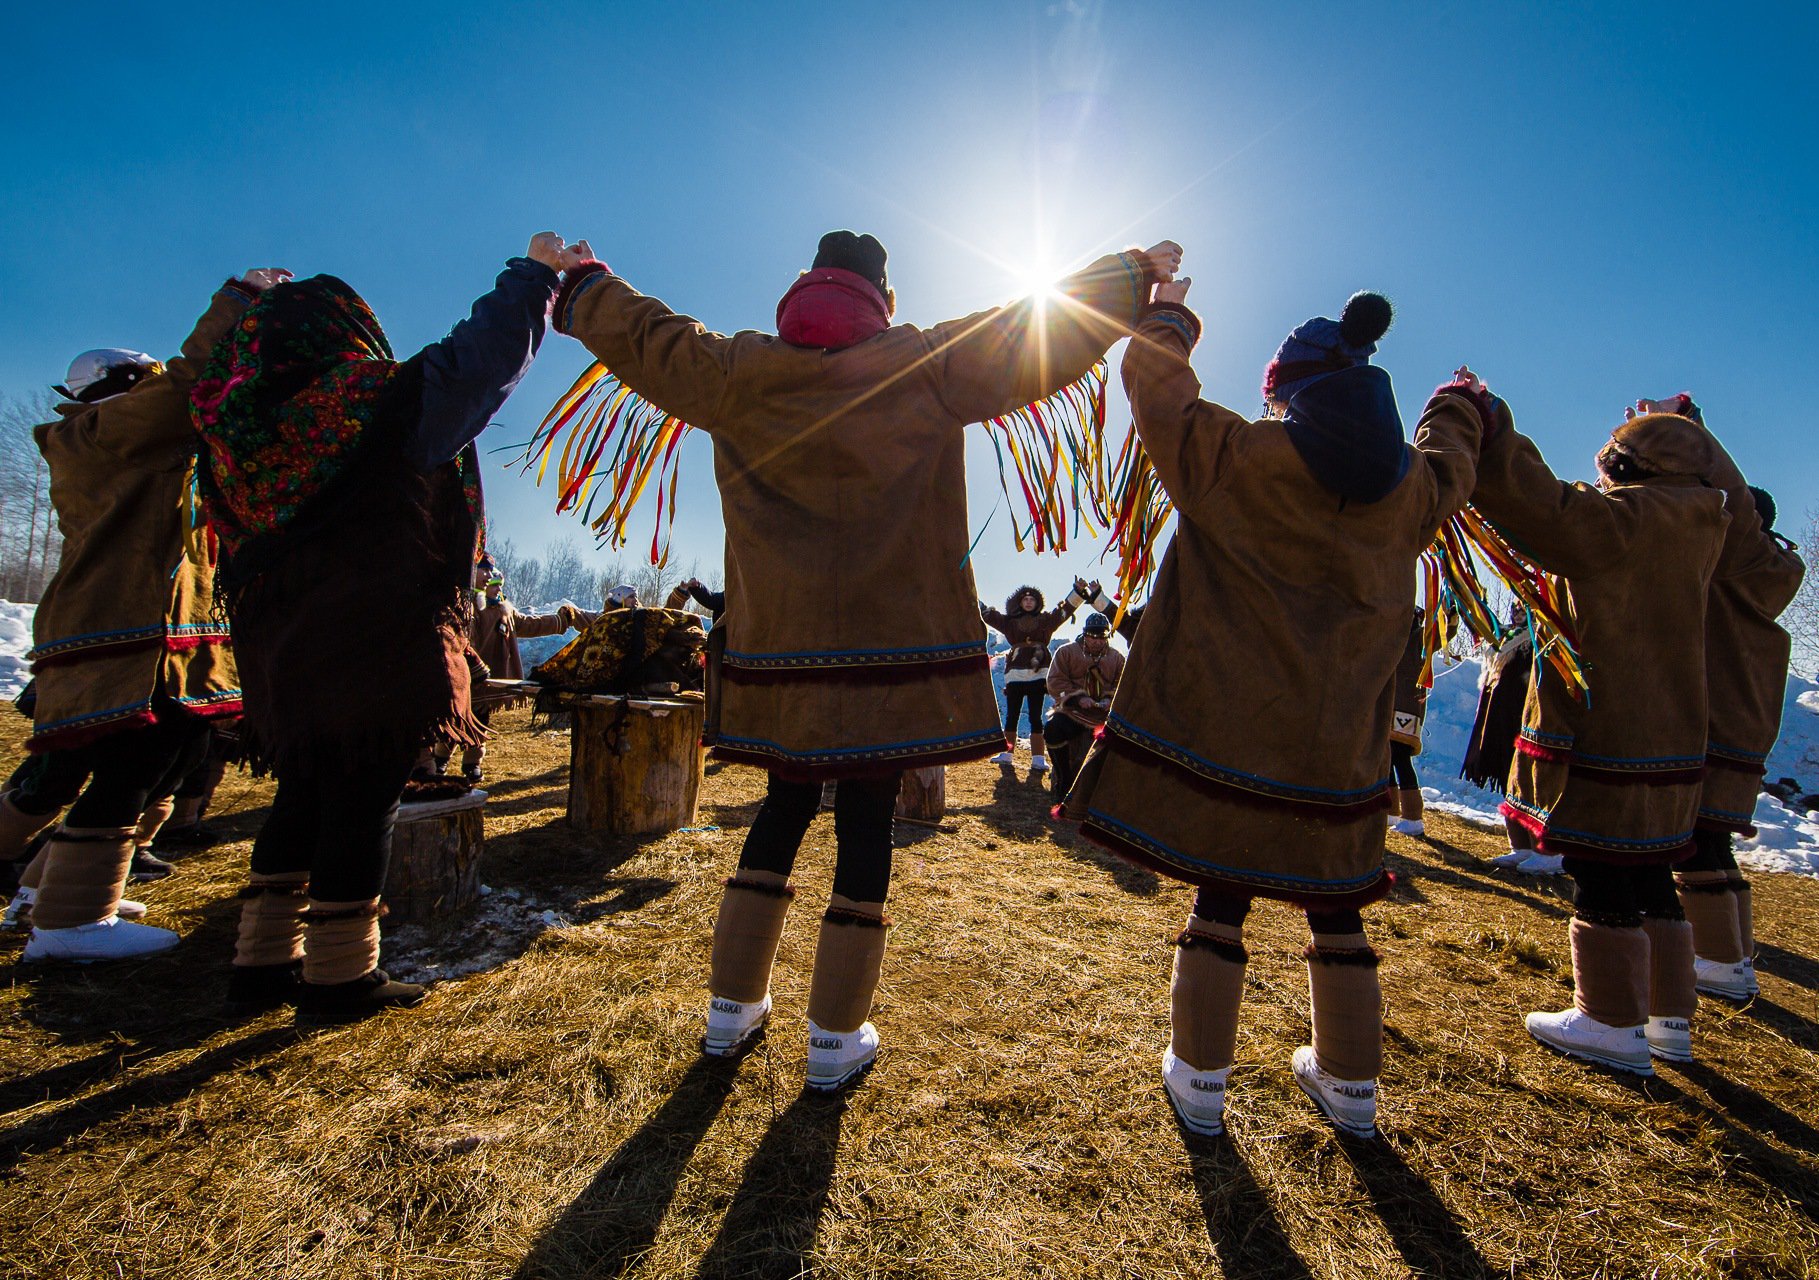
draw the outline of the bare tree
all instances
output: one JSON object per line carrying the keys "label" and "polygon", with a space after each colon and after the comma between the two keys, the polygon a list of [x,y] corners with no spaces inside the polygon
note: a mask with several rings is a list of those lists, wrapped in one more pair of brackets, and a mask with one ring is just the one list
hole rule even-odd
{"label": "bare tree", "polygon": [[37,601],[55,570],[62,545],[49,493],[49,473],[32,435],[35,425],[53,419],[56,397],[47,391],[0,400],[0,595],[16,601]]}
{"label": "bare tree", "polygon": [[1814,574],[1815,557],[1819,555],[1819,512],[1808,510],[1798,541],[1800,552],[1808,567],[1808,573],[1800,589],[1780,620],[1792,639],[1792,667],[1795,672],[1810,677],[1819,671],[1819,574]]}

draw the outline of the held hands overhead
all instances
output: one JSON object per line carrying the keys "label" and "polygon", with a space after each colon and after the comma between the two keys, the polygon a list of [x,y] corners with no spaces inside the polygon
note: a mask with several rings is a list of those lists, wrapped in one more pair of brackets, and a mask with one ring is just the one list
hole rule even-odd
{"label": "held hands overhead", "polygon": [[249,269],[239,280],[240,284],[256,293],[262,293],[274,285],[294,278],[293,273],[288,269],[276,267]]}
{"label": "held hands overhead", "polygon": [[561,235],[547,230],[532,237],[526,256],[558,272],[566,271],[594,259],[594,253],[585,238],[569,247]]}

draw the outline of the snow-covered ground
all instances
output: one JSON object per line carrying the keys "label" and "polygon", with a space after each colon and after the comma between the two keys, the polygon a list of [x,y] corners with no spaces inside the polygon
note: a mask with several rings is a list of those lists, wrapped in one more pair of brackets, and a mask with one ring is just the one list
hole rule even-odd
{"label": "snow-covered ground", "polygon": [[[1500,797],[1457,776],[1475,716],[1483,665],[1474,657],[1448,670],[1436,672],[1424,726],[1424,751],[1416,761],[1426,802],[1434,809],[1472,820],[1502,826],[1497,810]],[[1755,870],[1784,871],[1819,877],[1819,817],[1785,807],[1778,799],[1765,793],[1759,796],[1754,822],[1759,836],[1737,844],[1738,862]],[[1806,792],[1819,791],[1819,685],[1794,675],[1788,683],[1781,736],[1768,761],[1768,779],[1794,778]]]}

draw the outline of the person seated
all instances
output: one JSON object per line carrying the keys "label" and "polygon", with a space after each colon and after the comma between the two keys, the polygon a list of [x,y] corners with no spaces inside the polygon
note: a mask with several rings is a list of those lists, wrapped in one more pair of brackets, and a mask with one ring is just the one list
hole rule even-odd
{"label": "person seated", "polygon": [[1047,679],[1047,689],[1057,708],[1045,724],[1053,760],[1050,782],[1057,802],[1065,798],[1094,732],[1105,722],[1126,658],[1109,646],[1110,622],[1104,613],[1094,612],[1089,616],[1079,637],[1054,654]]}

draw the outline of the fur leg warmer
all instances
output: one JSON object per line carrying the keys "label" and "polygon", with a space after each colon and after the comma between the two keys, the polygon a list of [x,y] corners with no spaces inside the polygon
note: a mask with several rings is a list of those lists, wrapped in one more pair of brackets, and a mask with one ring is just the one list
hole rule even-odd
{"label": "fur leg warmer", "polygon": [[147,848],[153,844],[158,833],[174,813],[175,803],[172,797],[166,796],[151,803],[143,812],[135,829],[134,842],[138,848]]}
{"label": "fur leg warmer", "polygon": [[1692,925],[1684,920],[1669,920],[1645,915],[1643,927],[1650,949],[1650,980],[1648,1014],[1653,1017],[1691,1020],[1696,1010],[1694,935]]}
{"label": "fur leg warmer", "polygon": [[1744,960],[1753,963],[1756,949],[1753,927],[1753,903],[1751,885],[1739,874],[1732,879],[1732,890],[1735,897],[1740,943]]}
{"label": "fur leg warmer", "polygon": [[1242,927],[1223,924],[1192,916],[1177,939],[1171,990],[1171,1052],[1194,1071],[1216,1071],[1230,1066],[1235,1057],[1238,1019],[1248,955],[1242,945]]}
{"label": "fur leg warmer", "polygon": [[17,861],[33,840],[56,822],[58,817],[58,811],[40,815],[28,813],[16,806],[12,792],[0,796],[0,861]]}
{"label": "fur leg warmer", "polygon": [[820,928],[807,1015],[818,1028],[843,1034],[858,1030],[868,1017],[879,979],[890,923],[881,902],[859,903],[834,894]]}
{"label": "fur leg warmer", "polygon": [[233,964],[240,966],[259,967],[294,963],[303,957],[308,883],[308,873],[265,875],[253,873],[247,888],[240,895],[243,903]]}
{"label": "fur leg warmer", "polygon": [[304,919],[306,928],[303,955],[303,975],[306,985],[336,985],[362,978],[377,968],[380,948],[380,900],[376,898],[358,902],[323,902],[310,897]]}
{"label": "fur leg warmer", "polygon": [[1583,1014],[1611,1027],[1636,1027],[1647,1023],[1651,967],[1649,938],[1642,927],[1614,927],[1575,917],[1571,922],[1569,934],[1575,991],[1575,1007]]}
{"label": "fur leg warmer", "polygon": [[1729,876],[1723,871],[1681,873],[1676,877],[1680,903],[1692,930],[1693,948],[1699,958],[1731,965],[1740,964],[1746,958],[1739,918],[1739,905]]}
{"label": "fur leg warmer", "polygon": [[1418,788],[1402,788],[1398,792],[1399,814],[1405,820],[1422,821],[1424,814],[1424,801],[1422,791]]}
{"label": "fur leg warmer", "polygon": [[1377,955],[1363,933],[1349,934],[1314,934],[1306,953],[1312,1009],[1312,1044],[1319,1067],[1333,1077],[1349,1081],[1375,1080],[1381,1071],[1382,1001]]}
{"label": "fur leg warmer", "polygon": [[74,927],[106,920],[115,914],[129,871],[135,845],[135,828],[73,829],[61,828],[47,845],[33,915],[34,928],[44,930]]}
{"label": "fur leg warmer", "polygon": [[767,995],[774,961],[794,891],[782,878],[771,873],[743,870],[726,881],[714,927],[709,986],[710,994],[741,1003],[759,1002]]}

